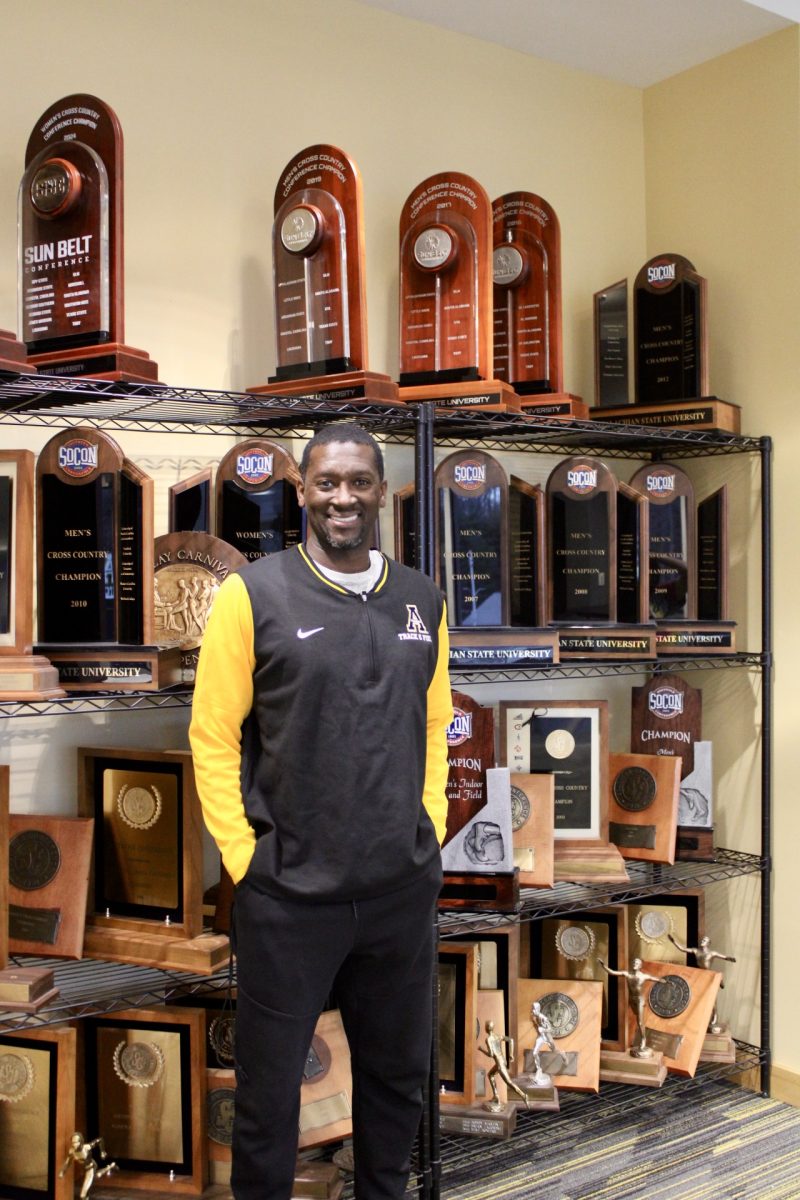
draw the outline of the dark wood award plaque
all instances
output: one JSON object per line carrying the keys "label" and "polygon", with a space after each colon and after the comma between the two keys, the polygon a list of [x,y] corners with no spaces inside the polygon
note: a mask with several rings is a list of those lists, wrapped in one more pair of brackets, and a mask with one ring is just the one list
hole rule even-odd
{"label": "dark wood award plaque", "polygon": [[562,461],[551,473],[546,484],[548,544],[548,620],[558,624],[615,623],[617,616],[617,483],[611,471],[600,461],[592,458],[572,457]]}
{"label": "dark wood award plaque", "polygon": [[216,476],[216,534],[250,562],[300,543],[302,535],[301,511],[297,499],[296,486],[300,479],[299,469],[293,457],[279,446],[262,438],[253,438],[238,444],[221,459]]}
{"label": "dark wood award plaque", "polygon": [[194,532],[211,534],[214,523],[214,496],[212,467],[208,466],[170,487],[168,497],[168,532]]}
{"label": "dark wood award plaque", "polygon": [[500,626],[509,625],[510,601],[508,479],[500,463],[486,452],[471,449],[452,453],[435,468],[435,514],[436,578],[447,599],[448,623],[455,627]]}
{"label": "dark wood award plaque", "polygon": [[657,674],[647,685],[632,688],[631,752],[638,754],[674,755],[682,759],[681,778],[688,776],[694,769],[694,746],[701,736],[701,711],[702,693],[679,676],[672,674]]}
{"label": "dark wood award plaque", "polygon": [[76,1195],[74,1170],[62,1169],[76,1125],[76,1054],[77,1032],[74,1027],[63,1026],[29,1029],[20,1034],[3,1033],[0,1037],[0,1145],[3,1149],[0,1159],[0,1197],[4,1200],[71,1200]]}
{"label": "dark wood award plaque", "polygon": [[[8,765],[0,764],[0,913],[8,913],[8,892],[9,888],[8,867],[9,817],[9,780],[10,770]],[[8,919],[3,919],[0,923],[0,972],[5,968],[8,960]]]}
{"label": "dark wood award plaque", "polygon": [[27,362],[27,348],[22,342],[18,341],[12,332],[0,329],[0,374],[7,372],[15,374],[28,374],[36,372],[36,368]]}
{"label": "dark wood award plaque", "polygon": [[26,343],[31,363],[44,373],[147,382],[157,380],[157,366],[144,351],[124,345],[123,142],[120,123],[110,106],[90,94],[73,94],[51,104],[37,121],[27,145],[19,205],[19,288],[23,327],[20,337]]}
{"label": "dark wood award plaque", "polygon": [[447,730],[448,762],[448,775],[446,790],[448,806],[445,845],[486,805],[486,770],[494,766],[494,711],[492,707],[479,705],[471,696],[455,691],[452,695],[454,718]]}
{"label": "dark wood award plaque", "polygon": [[125,457],[111,436],[89,427],[77,427],[51,437],[41,452],[36,467],[38,564],[38,647],[58,668],[60,682],[66,690],[153,690],[179,681],[176,654],[154,645],[153,580],[153,481]]}
{"label": "dark wood award plaque", "polygon": [[637,403],[645,404],[693,400],[708,395],[708,373],[706,299],[706,280],[696,272],[692,263],[683,256],[673,253],[656,256],[643,265],[634,282],[635,397]]}
{"label": "dark wood award plaque", "polygon": [[628,284],[625,278],[594,294],[595,402],[600,408],[627,405],[629,401],[628,335]]}
{"label": "dark wood award plaque", "polygon": [[493,241],[494,376],[510,383],[518,394],[559,393],[563,392],[563,362],[561,300],[561,258],[559,221],[553,207],[540,196],[526,192],[513,192],[500,196],[492,205]]}
{"label": "dark wood award plaque", "polygon": [[272,239],[277,368],[268,384],[247,389],[256,394],[324,399],[329,402],[380,404],[399,403],[396,385],[387,377],[368,370],[367,323],[362,190],[361,177],[355,162],[337,146],[319,143],[298,152],[284,168],[275,191]]}
{"label": "dark wood award plaque", "polygon": [[59,684],[57,671],[45,656],[32,654],[33,599],[34,455],[28,450],[0,450],[0,700],[47,699],[65,695]]}
{"label": "dark wood award plaque", "polygon": [[439,1078],[442,1101],[453,1105],[470,1106],[476,1098],[476,1076],[478,1032],[476,1025],[478,976],[478,942],[451,943],[449,939],[439,943],[438,960],[438,1026]]}
{"label": "dark wood award plaque", "polygon": [[92,858],[94,819],[26,814],[12,814],[10,818],[8,931],[10,953],[78,959],[82,957],[87,898]]}

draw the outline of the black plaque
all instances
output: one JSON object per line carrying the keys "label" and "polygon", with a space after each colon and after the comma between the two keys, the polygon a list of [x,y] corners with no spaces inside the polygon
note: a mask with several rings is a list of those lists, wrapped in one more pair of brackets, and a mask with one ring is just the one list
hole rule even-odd
{"label": "black plaque", "polygon": [[541,625],[544,620],[545,588],[544,583],[544,500],[541,488],[537,485],[532,485],[512,475],[508,495],[509,506],[510,610],[510,622],[512,626],[533,627]]}
{"label": "black plaque", "polygon": [[706,332],[706,281],[698,275],[689,259],[675,254],[665,254],[649,260],[638,273],[634,285],[636,402],[643,404],[695,399],[707,393]]}
{"label": "black plaque", "polygon": [[596,404],[601,407],[629,404],[627,280],[622,280],[595,294],[594,303]]}
{"label": "black plaque", "polygon": [[614,622],[616,618],[616,602],[617,544],[616,540],[617,484],[611,472],[602,462],[591,458],[573,457],[565,460],[551,473],[547,482],[549,592],[549,620],[554,623]]}
{"label": "black plaque", "polygon": [[728,559],[727,490],[726,484],[697,505],[697,615],[700,620],[725,621],[728,616],[728,594],[727,581]]}
{"label": "black plaque", "polygon": [[449,624],[458,627],[497,626],[507,625],[509,609],[508,554],[508,481],[502,467],[493,457],[480,450],[457,451],[444,460],[435,471],[436,524],[436,557],[437,579],[447,598]]}
{"label": "black plaque", "polygon": [[300,478],[298,468],[292,457],[280,447],[263,439],[251,439],[236,446],[222,459],[217,474],[216,488],[217,504],[217,536],[238,550],[249,562],[300,543],[302,533],[301,511],[297,500],[296,485]]}
{"label": "black plaque", "polygon": [[188,478],[169,488],[169,532],[196,532],[210,534],[212,529],[213,501],[212,475],[211,468],[207,467]]}
{"label": "black plaque", "polygon": [[696,518],[693,486],[685,472],[672,464],[660,463],[642,467],[632,478],[630,486],[646,496],[648,504],[649,538],[649,614],[655,620],[693,619],[696,615],[695,582],[695,540]]}
{"label": "black plaque", "polygon": [[10,476],[4,475],[0,477],[0,637],[11,633],[12,570],[11,556],[13,529],[13,481]]}
{"label": "black plaque", "polygon": [[649,510],[646,500],[632,488],[620,482],[617,495],[617,620],[624,623],[637,624],[648,620],[648,572]]}

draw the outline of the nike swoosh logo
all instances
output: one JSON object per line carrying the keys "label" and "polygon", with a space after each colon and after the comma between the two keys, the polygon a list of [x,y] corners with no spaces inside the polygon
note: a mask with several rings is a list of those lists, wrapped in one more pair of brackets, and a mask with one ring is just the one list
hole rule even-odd
{"label": "nike swoosh logo", "polygon": [[322,631],[326,627],[323,626],[308,630],[297,629],[297,638],[302,640]]}

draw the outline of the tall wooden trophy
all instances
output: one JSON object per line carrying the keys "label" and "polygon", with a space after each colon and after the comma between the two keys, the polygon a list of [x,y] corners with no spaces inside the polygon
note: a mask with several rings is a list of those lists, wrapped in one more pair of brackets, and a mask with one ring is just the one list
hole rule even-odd
{"label": "tall wooden trophy", "polygon": [[560,229],[557,216],[551,205],[540,196],[526,192],[513,192],[500,197],[492,205],[493,231],[494,376],[508,382],[520,397],[525,414],[549,418],[562,417],[586,418],[588,410],[581,400],[563,392],[563,366]]}
{"label": "tall wooden trophy", "polygon": [[707,283],[688,259],[678,253],[659,254],[645,263],[635,278],[633,290],[634,360],[635,404],[594,409],[593,418],[656,427],[708,428],[738,433],[740,429],[740,408],[709,394],[707,311]]}
{"label": "tall wooden trophy", "polygon": [[43,373],[142,382],[157,380],[157,366],[144,351],[124,345],[123,186],[123,143],[121,127],[113,109],[95,96],[76,93],[54,103],[41,115],[27,143],[25,170],[19,190],[19,302],[22,341],[27,345],[29,361]]}
{"label": "tall wooden trophy", "polygon": [[473,177],[456,172],[445,172],[427,178],[415,188],[404,204],[400,219],[400,381],[402,398],[410,402],[433,402],[445,411],[463,408],[505,412],[519,410],[519,400],[508,382],[493,378],[491,244],[491,206],[487,193]]}
{"label": "tall wooden trophy", "polygon": [[387,377],[368,370],[367,324],[361,177],[354,161],[338,147],[319,143],[298,152],[287,164],[276,187],[272,237],[277,369],[267,384],[248,388],[251,393],[314,399],[351,404],[398,404],[397,386]]}
{"label": "tall wooden trophy", "polygon": [[39,649],[57,666],[61,685],[69,691],[120,690],[156,690],[180,681],[180,657],[178,651],[154,646],[153,551],[153,481],[127,458],[112,437],[95,429],[77,427],[57,434],[46,443],[37,462],[38,623]]}

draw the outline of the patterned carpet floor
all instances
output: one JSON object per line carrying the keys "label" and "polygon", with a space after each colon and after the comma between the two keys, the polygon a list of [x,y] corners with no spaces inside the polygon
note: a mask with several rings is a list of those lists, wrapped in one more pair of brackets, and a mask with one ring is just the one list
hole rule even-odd
{"label": "patterned carpet floor", "polygon": [[800,1110],[723,1082],[694,1093],[676,1093],[657,1102],[609,1113],[607,1120],[533,1114],[521,1116],[513,1140],[503,1143],[484,1141],[472,1147],[464,1146],[466,1139],[445,1139],[442,1200],[682,1200],[800,1200]]}

